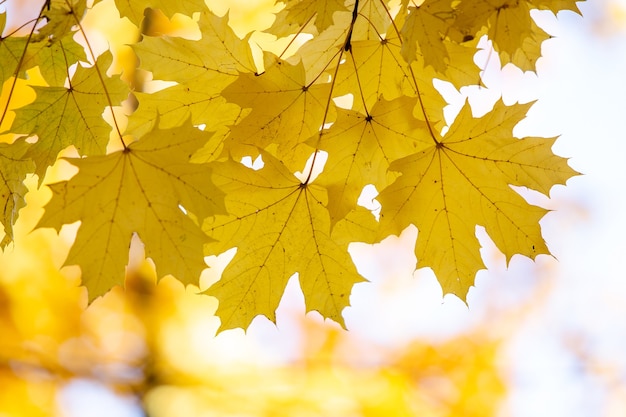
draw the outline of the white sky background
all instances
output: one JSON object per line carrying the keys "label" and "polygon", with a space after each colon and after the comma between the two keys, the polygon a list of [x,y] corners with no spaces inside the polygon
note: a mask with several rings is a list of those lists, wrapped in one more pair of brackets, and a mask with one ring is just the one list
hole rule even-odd
{"label": "white sky background", "polygon": [[[557,154],[571,158],[570,166],[586,175],[571,179],[566,187],[554,187],[551,200],[535,200],[554,210],[542,220],[545,239],[556,259],[541,255],[535,263],[518,256],[514,257],[507,270],[503,256],[486,239],[482,239],[484,257],[489,270],[478,273],[477,284],[468,295],[469,309],[454,296],[442,297],[440,288],[430,270],[421,270],[413,274],[415,229],[409,230],[399,239],[390,239],[384,248],[368,249],[362,246],[355,259],[359,269],[372,283],[356,285],[351,299],[352,305],[344,314],[347,325],[355,338],[374,345],[393,346],[417,337],[446,338],[478,324],[497,322],[499,314],[505,314],[531,300],[532,309],[522,309],[502,361],[511,378],[510,396],[503,415],[518,417],[585,417],[626,415],[626,274],[623,263],[626,256],[626,43],[626,17],[613,25],[606,11],[610,3],[626,15],[626,0],[592,0],[579,4],[585,18],[569,12],[561,12],[557,19],[548,12],[539,14],[538,22],[556,38],[543,43],[543,59],[538,62],[538,76],[507,70],[499,74],[497,60],[491,59],[486,83],[489,89],[470,93],[493,103],[502,92],[506,103],[539,99],[517,131],[519,135],[550,136],[561,135],[554,149]],[[278,313],[278,328],[261,318],[254,321],[246,336],[239,330],[225,332],[212,340],[202,328],[199,344],[236,361],[259,349],[272,361],[287,361],[299,352],[296,315],[303,315],[304,304],[296,281],[292,279]],[[71,387],[64,398],[70,416],[99,416],[93,405],[78,401],[88,392],[98,391],[79,384]],[[607,378],[596,377],[591,368],[605,368]],[[107,415],[111,415],[114,400],[107,397]],[[119,404],[132,415],[134,406]],[[617,391],[624,393],[621,403]],[[494,325],[495,332],[503,330]]]}

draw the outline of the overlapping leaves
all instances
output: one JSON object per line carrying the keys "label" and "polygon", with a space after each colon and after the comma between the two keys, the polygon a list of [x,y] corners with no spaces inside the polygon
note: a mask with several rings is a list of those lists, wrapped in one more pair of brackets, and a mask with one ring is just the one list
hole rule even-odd
{"label": "overlapping leaves", "polygon": [[37,135],[38,139],[27,152],[36,164],[36,172],[42,179],[47,167],[54,164],[60,151],[73,145],[81,155],[105,154],[111,127],[102,117],[102,113],[110,102],[118,104],[128,97],[128,88],[117,78],[102,78],[98,76],[110,66],[111,55],[107,53],[100,57],[94,66],[87,68],[78,66],[75,73],[68,82],[68,87],[33,87],[38,99],[30,104],[17,110],[12,129],[13,133],[32,135]]}
{"label": "overlapping leaves", "polygon": [[[352,241],[374,242],[414,224],[419,231],[415,250],[419,267],[432,267],[445,291],[464,297],[482,263],[474,229],[481,225],[508,259],[516,253],[532,257],[548,252],[538,222],[547,211],[527,203],[511,186],[523,186],[548,194],[551,187],[576,174],[563,159],[550,152],[554,139],[512,137],[512,129],[525,115],[530,105],[505,106],[500,102],[485,116],[475,119],[467,105],[443,136],[443,101],[432,83],[436,77],[459,87],[480,82],[479,68],[472,62],[479,38],[486,34],[503,63],[510,62],[524,70],[534,70],[546,33],[531,20],[531,9],[578,10],[572,0],[404,1],[395,9],[382,0],[288,1],[268,31],[280,37],[304,33],[314,36],[289,57],[264,51],[263,68],[256,68],[248,36],[239,39],[229,25],[227,16],[216,16],[201,2],[187,2],[183,8],[161,1],[115,1],[121,14],[140,26],[146,7],[161,9],[168,18],[177,12],[196,17],[200,39],[146,36],[133,46],[143,69],[151,72],[154,79],[174,84],[155,92],[135,90],[136,107],[123,138],[117,119],[111,128],[101,115],[126,99],[128,91],[118,78],[105,76],[111,57],[85,56],[73,39],[85,4],[78,2],[54,2],[46,26],[33,28],[29,37],[0,39],[0,55],[12,65],[0,73],[7,83],[37,65],[49,86],[35,88],[36,101],[18,110],[10,132],[32,138],[1,146],[4,245],[11,240],[11,228],[24,201],[23,177],[34,171],[41,179],[61,150],[73,145],[84,158],[69,160],[79,171],[71,180],[49,185],[54,194],[38,227],[55,227],[81,221],[67,264],[79,264],[92,299],[122,281],[131,235],[138,234],[161,275],[172,274],[186,283],[197,283],[206,255],[216,255],[235,247],[237,252],[220,279],[206,292],[218,298],[222,328],[247,327],[257,314],[273,318],[288,279],[297,272],[308,310],[315,310],[340,323],[353,285],[361,280],[346,250]],[[368,184],[377,188],[382,208],[379,221],[357,201]],[[256,170],[240,163],[243,157],[257,158],[264,165]],[[118,151],[105,153],[111,131]]]}

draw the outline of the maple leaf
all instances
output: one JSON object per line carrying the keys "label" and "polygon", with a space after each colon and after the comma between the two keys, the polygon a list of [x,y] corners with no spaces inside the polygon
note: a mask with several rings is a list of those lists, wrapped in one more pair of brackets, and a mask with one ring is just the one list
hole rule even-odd
{"label": "maple leaf", "polygon": [[425,65],[432,65],[439,73],[444,73],[447,67],[446,60],[448,53],[443,41],[450,26],[454,21],[455,15],[450,0],[436,0],[432,1],[426,1],[417,7],[409,7],[409,12],[401,31],[403,41],[401,54],[409,64],[417,57],[417,49],[418,45],[420,53],[424,58]]}
{"label": "maple leaf", "polygon": [[33,42],[29,43],[27,54],[22,66],[22,70],[32,68],[38,66],[42,75],[48,84],[52,86],[63,86],[68,76],[68,69],[72,63],[80,61],[86,62],[87,61],[83,47],[74,41],[73,37],[73,33],[68,33],[62,38],[49,37],[39,42]]}
{"label": "maple leaf", "polygon": [[60,39],[65,37],[65,35],[72,32],[72,28],[80,21],[86,10],[86,0],[48,0],[43,6],[40,15],[45,18],[46,24],[38,30],[38,34],[34,40],[39,41],[46,39]]}
{"label": "maple leaf", "polygon": [[391,162],[413,153],[431,144],[426,124],[413,116],[413,111],[417,103],[416,98],[402,97],[391,101],[381,100],[374,105],[369,115],[349,110],[339,110],[336,122],[328,129],[324,131],[320,138],[316,137],[309,140],[309,144],[327,152],[328,158],[323,171],[315,182],[328,188],[328,207],[333,224],[345,217],[350,211],[356,208],[357,201],[365,185],[372,184],[379,190],[385,188],[396,176],[387,171]]}
{"label": "maple leaf", "polygon": [[145,245],[147,256],[153,259],[160,276],[172,274],[185,283],[197,282],[200,272],[205,268],[203,247],[210,239],[187,213],[191,213],[200,221],[210,215],[223,212],[223,194],[210,181],[211,169],[207,164],[189,164],[190,155],[206,142],[212,134],[200,131],[188,123],[180,127],[164,130],[155,130],[120,151],[107,155],[67,160],[80,170],[71,180],[50,185],[53,195],[37,227],[54,227],[57,231],[65,224],[82,221],[66,262],[67,266],[77,264],[81,267],[83,283],[88,287],[90,300],[105,293],[114,285],[123,283],[124,269],[128,259],[128,250],[132,234],[137,233]]}
{"label": "maple leaf", "polygon": [[139,57],[143,68],[151,71],[156,79],[175,81],[181,83],[188,83],[193,80],[198,84],[204,84],[210,91],[221,90],[224,75],[231,81],[241,72],[255,72],[254,62],[248,44],[249,35],[242,40],[238,38],[228,24],[228,14],[222,17],[218,17],[208,10],[200,14],[198,25],[202,36],[200,40],[190,40],[181,38],[165,36],[157,37],[144,36],[143,41],[132,46]]}
{"label": "maple leaf", "polygon": [[[443,43],[447,51],[449,59],[445,72],[440,74],[438,71],[435,77],[450,82],[458,89],[464,86],[471,85],[482,85],[479,68],[474,61],[474,57],[477,51],[477,46],[481,37],[477,37],[459,44],[446,38]],[[419,60],[416,60],[413,65],[414,69]]]}
{"label": "maple leaf", "polygon": [[293,65],[302,64],[305,74],[306,84],[309,84],[320,78],[329,67],[329,63],[340,58],[345,44],[345,40],[349,32],[350,27],[349,24],[335,24],[317,36],[305,43],[298,49],[294,55],[284,60]]}
{"label": "maple leaf", "polygon": [[358,274],[347,251],[347,243],[340,244],[331,235],[329,214],[325,208],[327,197],[325,190],[313,184],[303,184],[277,159],[262,151],[264,167],[256,172],[233,160],[214,164],[214,181],[226,194],[225,203],[229,216],[217,216],[206,220],[203,229],[219,242],[210,244],[210,250],[216,254],[237,246],[237,253],[224,271],[221,279],[207,290],[208,294],[217,297],[219,301],[217,313],[221,320],[221,328],[247,327],[255,316],[263,315],[275,322],[275,313],[290,275],[298,272],[307,311],[315,310],[343,325],[342,310],[347,305],[352,285],[363,280]]}
{"label": "maple leaf", "polygon": [[415,97],[422,97],[424,110],[434,124],[440,116],[441,110],[445,103],[438,91],[433,87],[432,80],[436,75],[432,69],[426,69],[420,64],[424,61],[415,61],[410,68],[400,57],[400,46],[393,41],[398,39],[394,38],[378,41],[357,41],[353,43],[353,47],[349,54],[349,58],[352,63],[342,65],[337,75],[336,94],[349,93],[354,95],[353,109],[366,113],[378,99],[382,95],[385,99],[390,100],[404,96]]}
{"label": "maple leaf", "polygon": [[[73,28],[85,11],[86,5],[84,0],[67,1],[63,0],[51,0],[43,6],[37,19],[33,21],[31,32],[28,36],[17,36],[10,34],[6,37],[1,36],[6,26],[6,13],[0,13],[0,63],[0,85],[14,74],[23,78],[26,70],[39,65],[42,74],[50,85],[61,86],[67,77],[69,66],[80,60],[86,60],[83,48],[73,40]],[[44,20],[45,25],[38,25]]]}
{"label": "maple leaf", "polygon": [[242,114],[241,108],[233,103],[228,103],[219,93],[208,93],[206,89],[199,86],[188,87],[183,85],[177,85],[152,93],[137,92],[133,94],[139,102],[139,106],[129,119],[127,131],[136,136],[141,136],[154,129],[154,124],[158,121],[160,128],[167,128],[179,126],[190,117],[193,125],[205,125],[205,130],[215,132],[221,130],[226,130],[226,126],[235,124],[240,118]]}
{"label": "maple leaf", "polygon": [[[352,40],[379,40],[389,27],[391,23],[391,13],[387,6],[386,2],[378,0],[359,0],[358,7],[357,19],[355,20],[352,35]],[[357,4],[357,1],[348,1],[349,7],[353,9]]]}
{"label": "maple leaf", "polygon": [[[368,41],[377,42],[383,39],[382,35],[389,26],[389,20],[387,10],[381,1],[360,1],[356,16],[352,13],[346,13],[335,15],[334,24],[306,43],[291,57],[286,60],[295,65],[302,62],[306,75],[307,84],[319,79],[325,71],[336,67],[342,59],[344,51],[350,51],[356,41]],[[353,8],[357,5],[353,2],[349,2],[349,6]]]}
{"label": "maple leaf", "polygon": [[[251,147],[267,148],[271,144],[278,144],[275,155],[291,168],[301,167],[312,152],[311,148],[300,145],[319,131],[320,126],[331,121],[334,117],[334,104],[330,101],[331,87],[330,83],[321,83],[307,84],[302,64],[293,65],[284,61],[276,60],[274,65],[266,64],[266,70],[262,75],[243,74],[233,83],[224,89],[222,94],[226,99],[243,107],[252,109],[249,115],[231,129],[227,146],[230,152],[238,156],[245,156]],[[274,61],[275,57],[268,53],[266,57],[266,63]]]}
{"label": "maple leaf", "polygon": [[34,165],[31,159],[24,157],[29,145],[21,139],[11,144],[0,143],[0,203],[3,209],[0,220],[4,227],[5,235],[0,244],[0,248],[4,248],[9,242],[13,241],[13,226],[18,218],[19,210],[26,205],[24,198],[28,188],[23,184],[27,174],[32,173],[34,169]]}
{"label": "maple leaf", "polygon": [[111,55],[107,52],[101,56],[93,67],[86,68],[79,65],[68,87],[32,87],[37,95],[37,101],[16,110],[16,118],[11,129],[11,132],[38,136],[37,142],[31,145],[28,154],[36,164],[35,172],[42,182],[46,169],[55,162],[59,152],[71,145],[75,146],[80,155],[104,154],[111,128],[102,117],[106,107],[112,104],[116,104],[127,98],[129,88],[118,78],[108,78],[103,73],[111,64]]}
{"label": "maple leaf", "polygon": [[400,54],[400,39],[393,33],[384,39],[372,40],[359,40],[353,41],[345,63],[339,66],[336,76],[334,91],[335,95],[354,94],[352,109],[366,113],[378,100],[381,95],[389,101],[407,94],[416,95],[417,83],[425,86],[432,81],[426,77],[414,76]]}
{"label": "maple leaf", "polygon": [[529,3],[535,7],[534,8],[551,10],[555,14],[562,10],[569,10],[579,14],[581,13],[576,3],[585,0],[529,0]]}
{"label": "maple leaf", "polygon": [[333,24],[333,14],[336,12],[348,12],[343,0],[331,0],[327,1],[309,0],[288,0],[284,8],[276,14],[276,18],[272,26],[265,31],[280,37],[289,35],[301,29],[307,32],[311,31],[304,28],[311,20],[318,32],[322,32]]}
{"label": "maple leaf", "polygon": [[499,54],[502,64],[511,63],[519,68],[523,71],[535,71],[536,67],[536,62],[541,55],[541,46],[544,40],[550,39],[550,35],[537,26],[533,20],[531,23],[532,31],[531,35],[523,40],[519,48],[515,50],[514,54],[512,56],[505,52]]}
{"label": "maple leaf", "polygon": [[171,17],[178,12],[190,16],[196,12],[203,12],[207,10],[204,0],[186,0],[182,2],[173,2],[169,0],[115,0],[116,6],[120,13],[120,17],[126,17],[139,28],[144,17],[144,10],[148,8],[161,10],[167,17]]}
{"label": "maple leaf", "polygon": [[422,105],[432,124],[437,124],[445,102],[431,81],[435,78],[440,78],[451,82],[458,87],[472,83],[479,79],[478,68],[472,61],[475,49],[446,42],[446,47],[454,61],[447,66],[445,73],[439,73],[431,66],[427,67],[421,54],[417,55],[409,67],[401,54],[402,42],[398,34],[390,28],[385,37],[377,40],[369,40],[353,41],[344,62],[339,65],[333,90],[334,97],[350,93],[353,97],[352,109],[367,114],[367,110],[382,96],[389,101],[403,96],[422,97]]}
{"label": "maple leaf", "polygon": [[[5,29],[6,23],[6,13],[0,13],[0,63],[0,85],[12,76],[25,77],[25,70],[38,66],[42,74],[48,83],[52,85],[62,85],[66,78],[69,64],[81,60],[86,60],[83,48],[72,39],[73,32],[57,33],[56,36],[32,33],[28,36],[20,36],[10,35],[5,37],[1,36]],[[53,24],[49,22],[45,27]]]}
{"label": "maple leaf", "polygon": [[199,41],[168,37],[152,37],[144,36],[143,41],[132,46],[141,61],[142,67],[151,71],[156,79],[178,82],[178,84],[152,94],[138,93],[139,105],[137,112],[132,115],[129,121],[128,131],[140,137],[152,128],[155,120],[159,120],[161,128],[173,127],[181,124],[190,117],[194,125],[205,124],[211,130],[217,130],[220,125],[232,124],[239,118],[239,107],[227,103],[220,93],[229,84],[236,80],[241,73],[255,72],[255,66],[248,43],[248,37],[240,40],[228,25],[228,15],[219,17],[208,11],[202,13],[198,22],[202,37]]}
{"label": "maple leaf", "polygon": [[0,86],[8,79],[15,75],[18,64],[26,46],[26,39],[24,38],[9,36],[5,37],[1,36],[4,32],[6,24],[6,13],[0,13],[0,62],[3,62],[0,66]]}
{"label": "maple leaf", "polygon": [[[463,1],[458,5],[457,18],[454,24],[454,29],[459,31],[460,35],[456,35],[457,42],[461,38],[475,38],[482,28],[487,28],[488,37],[492,40],[494,48],[500,55],[502,64],[512,63],[523,70],[535,71],[535,63],[541,54],[541,43],[550,36],[533,21],[530,15],[531,8],[549,9],[554,11],[561,6],[574,11],[578,11],[575,2],[565,0],[549,1],[499,0],[495,2],[484,0],[478,0],[473,2]],[[455,32],[451,30],[451,36],[455,37]]]}
{"label": "maple leaf", "polygon": [[431,266],[446,293],[452,293],[464,298],[478,270],[484,268],[479,251],[480,246],[475,236],[475,226],[483,226],[496,245],[507,256],[507,262],[515,253],[534,258],[539,254],[549,253],[541,234],[539,221],[548,210],[527,203],[510,185],[523,186],[548,194],[554,184],[564,184],[566,180],[577,173],[568,166],[566,160],[550,153],[555,139],[531,138],[516,139],[512,135],[512,129],[524,116],[531,104],[506,107],[500,100],[491,112],[479,119],[473,119],[469,106],[465,105],[445,136],[434,141],[430,147],[392,163],[390,169],[401,172],[401,176],[377,197],[381,204],[381,229],[397,234],[412,223],[419,230],[415,251],[419,263],[422,267]]}

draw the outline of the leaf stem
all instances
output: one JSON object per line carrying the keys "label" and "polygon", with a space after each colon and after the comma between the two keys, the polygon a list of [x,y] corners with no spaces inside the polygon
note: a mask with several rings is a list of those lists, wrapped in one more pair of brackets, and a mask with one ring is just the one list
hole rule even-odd
{"label": "leaf stem", "polygon": [[[337,65],[334,73],[332,76],[329,94],[326,104],[317,142],[315,147],[315,151],[313,157],[312,163],[306,179],[303,184],[308,184],[312,176],[319,149],[319,142],[323,134],[324,126],[325,125],[332,100],[332,97],[335,83],[337,76],[339,65]],[[341,49],[338,55],[338,59],[340,63],[344,51],[345,50]]]}
{"label": "leaf stem", "polygon": [[[9,105],[11,101],[16,85],[20,69],[23,65],[27,50],[37,26],[39,22],[43,17],[44,11],[46,8],[47,0],[42,7],[37,18],[34,21],[32,28],[29,33],[22,53],[13,74],[13,78],[11,86],[8,95],[6,104],[4,107],[0,116],[0,126],[1,126],[8,112]],[[27,23],[19,27],[21,28],[24,27]]]}
{"label": "leaf stem", "polygon": [[111,114],[114,126],[118,135],[120,141],[125,151],[127,149],[127,145],[124,140],[113,108],[113,105],[100,69],[97,63],[97,58],[91,46],[83,27],[82,26],[80,21],[76,15],[73,11],[72,6],[69,1],[70,0],[65,0],[66,5],[72,10],[72,14],[73,18],[77,25],[85,41],[86,45],[93,60],[95,64],[93,64],[103,89]]}
{"label": "leaf stem", "polygon": [[425,122],[431,137],[435,144],[439,147],[440,143],[437,139],[437,137],[431,124],[427,113],[425,107],[421,94],[413,69],[409,64],[408,68],[411,74],[415,87],[416,93]]}
{"label": "leaf stem", "polygon": [[298,31],[289,42],[277,58],[282,59],[282,57],[287,51],[295,41],[298,36],[303,33],[304,28],[308,25],[315,16],[315,14],[311,16],[310,16],[306,22],[302,25]]}
{"label": "leaf stem", "polygon": [[343,46],[338,53],[332,58],[338,57],[338,64],[335,68],[335,71],[331,78],[331,83],[329,95],[326,104],[318,138],[318,143],[316,144],[311,165],[306,179],[303,184],[308,184],[312,176],[319,151],[319,141],[321,140],[332,100],[334,87],[344,51],[351,51],[351,39],[355,22],[358,16],[358,8],[359,0],[355,0],[355,4],[352,13],[352,17],[346,39]]}
{"label": "leaf stem", "polygon": [[[437,139],[438,135],[435,132],[432,126],[427,113],[417,80],[415,74],[411,65],[407,63],[407,67],[410,73],[414,85],[417,98],[419,102],[420,108],[430,135],[436,146],[440,146],[440,143]],[[401,34],[394,22],[393,27],[395,31],[399,42],[401,46],[403,42]]]}
{"label": "leaf stem", "polygon": [[352,19],[350,25],[349,31],[346,38],[343,49],[345,51],[350,51],[351,49],[351,41],[354,25],[356,21],[358,14],[358,8],[359,0],[355,0],[355,4],[352,13]]}
{"label": "leaf stem", "polygon": [[14,35],[20,31],[22,29],[28,25],[34,22],[35,22],[35,26],[38,20],[42,18],[45,18],[45,16],[39,16],[39,17],[31,19],[23,23],[23,24],[16,28],[11,32],[1,39],[5,39]]}
{"label": "leaf stem", "polygon": [[358,73],[358,69],[356,63],[352,50],[350,50],[350,55],[352,63],[354,68],[354,72],[358,87],[359,91],[359,95],[360,97],[367,117],[370,117],[369,111],[366,104],[365,97],[363,93],[363,89],[361,86],[361,81]]}

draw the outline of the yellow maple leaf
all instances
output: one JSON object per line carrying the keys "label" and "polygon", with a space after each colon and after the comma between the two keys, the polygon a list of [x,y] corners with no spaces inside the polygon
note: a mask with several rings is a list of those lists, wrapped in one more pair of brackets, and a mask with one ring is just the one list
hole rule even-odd
{"label": "yellow maple leaf", "polygon": [[[43,76],[49,85],[62,86],[67,76],[67,62],[87,61],[83,48],[74,41],[72,32],[68,32],[62,37],[44,37],[39,34],[19,37],[15,36],[0,37],[0,75],[0,85],[10,77],[16,75],[23,78],[26,70],[38,66]],[[0,34],[4,32],[6,21],[6,13],[0,13]]]}
{"label": "yellow maple leaf", "polygon": [[0,241],[0,248],[4,248],[7,244],[13,240],[13,226],[18,217],[19,209],[26,205],[24,198],[28,188],[23,184],[27,174],[33,172],[34,165],[31,159],[24,156],[28,148],[28,144],[22,140],[18,140],[12,144],[0,143],[0,204],[3,208],[0,220],[4,227],[5,235],[2,241]]}
{"label": "yellow maple leaf", "polygon": [[473,119],[468,104],[464,107],[444,137],[435,139],[430,147],[392,163],[390,169],[402,172],[401,176],[377,197],[381,204],[381,229],[397,234],[412,223],[419,230],[415,251],[420,266],[432,268],[446,293],[452,293],[464,298],[478,270],[484,267],[479,252],[480,246],[475,234],[476,226],[483,226],[496,245],[509,259],[516,253],[534,258],[539,254],[549,253],[541,234],[539,221],[548,210],[527,203],[511,186],[524,186],[547,194],[554,184],[564,184],[566,180],[577,173],[568,166],[565,159],[552,154],[551,149],[555,139],[536,138],[530,137],[519,139],[512,137],[512,129],[524,116],[531,104],[506,107],[500,100],[491,112],[479,119]]}
{"label": "yellow maple leaf", "polygon": [[447,50],[443,42],[450,26],[454,21],[455,15],[450,0],[436,0],[432,1],[426,1],[417,7],[408,7],[409,12],[401,31],[402,37],[404,41],[402,47],[402,55],[409,64],[416,58],[418,45],[426,65],[432,65],[438,72],[443,73],[446,71],[446,58],[448,58]]}
{"label": "yellow maple leaf", "polygon": [[26,46],[26,38],[17,38],[10,36],[3,37],[2,34],[4,33],[6,25],[6,13],[0,13],[0,62],[3,62],[0,66],[0,85],[15,74],[18,63],[23,52]]}
{"label": "yellow maple leaf", "polygon": [[[409,68],[400,55],[401,41],[395,34],[391,33],[385,39],[371,40],[354,40],[345,62],[339,66],[336,76],[334,91],[335,95],[354,94],[352,109],[366,113],[382,95],[388,101],[406,95],[416,95],[416,83],[426,87],[431,81],[419,73],[414,77]],[[429,75],[433,75],[431,70]]]}
{"label": "yellow maple leaf", "polygon": [[234,123],[239,114],[238,107],[228,104],[220,94],[224,87],[236,80],[241,73],[255,73],[255,68],[247,37],[242,40],[238,38],[228,24],[228,14],[220,18],[207,10],[201,14],[198,24],[202,36],[200,40],[193,40],[171,37],[151,37],[145,36],[141,42],[132,46],[141,61],[142,67],[151,71],[156,79],[177,82],[178,84],[152,94],[137,94],[139,101],[138,110],[130,117],[128,131],[140,137],[151,129],[158,118],[160,128],[166,128],[180,125],[190,117],[194,125],[205,124],[209,130],[216,130],[221,126]]}
{"label": "yellow maple leaf", "polygon": [[298,272],[307,311],[315,310],[343,325],[342,310],[348,304],[352,285],[363,280],[358,274],[347,251],[347,244],[336,241],[331,235],[329,214],[325,207],[327,198],[325,190],[317,185],[302,183],[277,159],[266,153],[261,153],[265,167],[256,171],[233,161],[214,164],[214,181],[227,195],[225,204],[229,215],[210,218],[205,221],[203,229],[218,241],[208,246],[215,255],[236,246],[236,255],[226,268],[220,280],[206,291],[219,299],[219,307],[216,314],[221,318],[221,329],[238,327],[247,328],[255,316],[264,315],[275,322],[275,313],[290,275]]}
{"label": "yellow maple leaf", "polygon": [[204,125],[204,130],[215,132],[226,129],[226,126],[235,124],[243,114],[240,107],[232,103],[228,103],[219,93],[211,93],[201,86],[195,86],[176,85],[153,93],[133,93],[139,102],[139,106],[129,119],[127,132],[139,137],[151,131],[154,127],[155,121],[159,122],[159,128],[164,129],[179,126],[190,118],[194,125]]}
{"label": "yellow maple leaf", "polygon": [[42,40],[48,38],[53,38],[60,39],[72,32],[72,27],[73,29],[83,16],[86,10],[86,0],[51,0],[45,2],[42,6],[40,16],[45,17],[46,24],[38,30],[36,40]]}
{"label": "yellow maple leaf", "polygon": [[574,0],[499,0],[494,2],[485,0],[475,0],[473,1],[461,1],[456,7],[457,17],[449,34],[453,38],[459,42],[468,38],[473,39],[480,33],[482,28],[487,28],[488,37],[493,43],[494,49],[500,53],[502,65],[510,62],[524,70],[535,71],[535,63],[541,54],[541,43],[550,36],[537,25],[530,15],[531,8],[548,9],[555,13],[560,10],[570,10],[580,13]]}
{"label": "yellow maple leaf", "polygon": [[222,83],[221,76],[227,76],[231,80],[241,72],[255,72],[255,68],[248,44],[249,35],[243,39],[238,38],[228,24],[228,14],[220,18],[209,11],[200,14],[198,24],[201,34],[201,40],[192,40],[168,36],[156,37],[145,36],[141,42],[133,45],[133,49],[138,53],[143,68],[150,70],[156,79],[175,81],[181,83],[195,81],[199,84],[203,84],[212,91],[220,88]]}
{"label": "yellow maple leaf", "polygon": [[366,114],[381,96],[388,100],[406,96],[412,97],[421,96],[422,105],[432,124],[436,124],[441,116],[441,109],[445,106],[445,102],[432,83],[433,78],[441,78],[451,82],[458,87],[472,83],[479,78],[478,67],[473,64],[472,58],[476,49],[447,42],[444,44],[453,60],[447,65],[445,73],[439,73],[431,66],[427,66],[421,53],[416,55],[409,66],[402,56],[403,41],[391,26],[385,37],[377,40],[352,40],[350,51],[347,51],[345,62],[341,63],[335,75],[336,79],[333,90],[335,97],[350,93],[353,97],[352,109]]}
{"label": "yellow maple leaf", "polygon": [[509,62],[521,69],[523,71],[535,71],[536,67],[536,62],[541,55],[541,46],[543,41],[549,39],[550,35],[537,26],[533,20],[531,23],[532,30],[532,34],[524,39],[518,49],[517,48],[512,56],[508,53],[503,51],[499,54],[502,66]]}
{"label": "yellow maple leaf", "polygon": [[233,155],[239,157],[248,155],[249,149],[257,147],[267,149],[270,144],[277,144],[275,155],[290,167],[296,169],[301,167],[312,152],[311,147],[301,145],[312,136],[318,133],[320,126],[331,121],[334,117],[334,105],[331,99],[331,85],[327,83],[306,84],[305,73],[302,64],[293,65],[285,61],[277,60],[272,64],[276,58],[271,54],[266,53],[266,70],[262,75],[243,74],[232,84],[225,88],[222,94],[228,100],[244,108],[251,108],[251,113],[231,129],[226,146]]}
{"label": "yellow maple leaf", "polygon": [[190,16],[196,12],[205,12],[207,8],[204,0],[186,0],[182,2],[173,2],[169,0],[115,0],[116,6],[120,13],[120,17],[126,17],[137,26],[140,26],[144,16],[144,11],[146,8],[159,9],[168,17],[172,17],[175,13],[181,13]]}
{"label": "yellow maple leaf", "polygon": [[27,56],[22,65],[22,70],[32,68],[38,66],[43,77],[50,86],[63,86],[68,76],[68,62],[87,61],[83,47],[74,41],[74,33],[70,32],[60,39],[49,37],[39,42],[29,44],[27,52]]}
{"label": "yellow maple leaf", "polygon": [[312,31],[304,27],[312,21],[318,32],[322,32],[333,24],[333,16],[335,12],[348,12],[343,0],[317,1],[319,0],[288,0],[284,8],[276,14],[276,18],[272,26],[266,31],[280,37],[289,35],[302,29],[307,32]]}
{"label": "yellow maple leaf", "polygon": [[[344,52],[351,50],[355,42],[364,41],[372,41],[374,45],[385,38],[384,34],[389,28],[390,23],[389,12],[383,2],[367,0],[359,2],[356,16],[352,13],[335,14],[334,24],[312,39],[308,41],[291,57],[286,60],[293,64],[302,63],[305,69],[307,84],[321,77],[324,72],[338,66],[344,57]],[[355,5],[352,1],[347,4],[354,10]],[[349,63],[351,68],[353,63]]]}
{"label": "yellow maple leaf", "polygon": [[372,184],[379,190],[385,188],[395,177],[388,169],[391,162],[426,147],[431,143],[425,123],[412,116],[417,103],[416,98],[402,97],[391,101],[382,99],[374,105],[369,115],[349,110],[339,110],[336,122],[319,137],[312,138],[308,143],[328,153],[328,159],[322,172],[316,182],[327,187],[329,195],[328,207],[333,224],[340,220],[356,207],[358,199],[365,185]]}
{"label": "yellow maple leaf", "polygon": [[[479,68],[474,61],[474,57],[477,51],[477,47],[480,37],[475,38],[461,43],[457,43],[447,38],[442,42],[446,49],[448,57],[447,65],[443,73],[437,73],[436,77],[452,83],[455,87],[460,88],[460,87],[474,84],[479,85],[483,84],[480,78]],[[417,59],[413,65],[414,66],[420,62]]]}
{"label": "yellow maple leaf", "polygon": [[346,23],[346,19],[342,19],[342,24],[337,24],[333,25],[317,36],[305,43],[298,49],[294,55],[285,60],[293,65],[297,65],[302,64],[305,74],[306,84],[310,84],[320,77],[329,67],[329,63],[335,60],[339,61],[344,47],[346,37],[349,31],[350,25]]}
{"label": "yellow maple leaf", "polygon": [[562,10],[569,10],[581,14],[579,9],[576,3],[584,1],[586,0],[529,0],[529,3],[540,10],[543,9],[551,10],[555,14]]}
{"label": "yellow maple leaf", "polygon": [[188,123],[183,126],[166,130],[155,130],[120,151],[108,155],[68,160],[80,170],[71,180],[50,185],[53,195],[37,227],[53,227],[58,230],[65,224],[81,221],[75,241],[66,261],[68,265],[78,264],[81,268],[83,283],[88,287],[90,300],[103,294],[114,285],[123,283],[124,269],[128,259],[128,247],[133,233],[137,233],[145,245],[147,256],[153,259],[160,276],[172,274],[185,283],[197,282],[200,272],[205,268],[203,246],[210,239],[187,213],[193,213],[199,221],[208,216],[223,211],[223,195],[210,181],[211,168],[206,164],[189,164],[190,155],[207,141],[211,134],[200,131]]}
{"label": "yellow maple leaf", "polygon": [[33,159],[36,165],[36,172],[41,181],[48,166],[53,165],[60,151],[71,145],[75,146],[80,155],[96,155],[105,153],[111,127],[102,117],[105,108],[112,104],[118,104],[128,96],[128,87],[118,78],[107,78],[104,73],[111,63],[111,54],[107,52],[100,57],[94,66],[86,68],[79,65],[68,87],[33,87],[37,96],[37,101],[16,110],[16,116],[11,132],[38,136],[37,142],[31,145],[27,155]]}
{"label": "yellow maple leaf", "polygon": [[[378,0],[358,0],[358,6],[357,17],[355,21],[352,36],[352,40],[378,40],[390,26],[392,13],[388,7],[387,2]],[[353,9],[357,5],[357,1],[350,0],[348,3],[349,8]]]}

